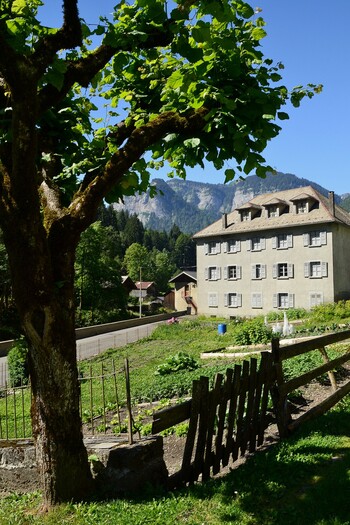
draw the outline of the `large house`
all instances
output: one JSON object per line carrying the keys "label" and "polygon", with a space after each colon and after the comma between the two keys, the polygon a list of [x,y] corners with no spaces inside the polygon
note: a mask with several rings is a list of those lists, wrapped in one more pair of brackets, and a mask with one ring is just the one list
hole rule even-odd
{"label": "large house", "polygon": [[194,235],[197,245],[197,305],[199,314],[229,317],[256,315],[274,310],[301,307],[308,309],[318,304],[350,298],[350,214],[335,203],[333,191],[327,198],[309,186],[300,188],[257,196]]}

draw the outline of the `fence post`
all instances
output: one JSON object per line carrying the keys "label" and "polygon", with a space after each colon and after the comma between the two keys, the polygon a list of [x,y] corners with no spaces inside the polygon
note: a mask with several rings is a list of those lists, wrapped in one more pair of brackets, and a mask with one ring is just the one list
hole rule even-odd
{"label": "fence post", "polygon": [[274,407],[279,434],[281,438],[287,437],[290,433],[288,426],[291,420],[290,412],[286,395],[281,396],[279,387],[284,383],[282,364],[280,357],[280,351],[279,338],[273,338],[271,342],[273,365],[275,372],[275,377],[276,379],[274,383],[271,387],[271,395]]}
{"label": "fence post", "polygon": [[126,390],[127,405],[128,419],[128,440],[130,445],[133,444],[133,420],[132,415],[131,400],[130,383],[129,366],[129,362],[128,358],[125,358],[125,368]]}
{"label": "fence post", "polygon": [[[328,376],[332,387],[332,391],[335,392],[336,392],[338,388],[334,372],[335,371],[332,370],[328,371]],[[319,349],[319,350],[322,356],[324,364],[325,363],[329,363],[331,361],[330,360],[326,351],[325,347],[323,347]]]}

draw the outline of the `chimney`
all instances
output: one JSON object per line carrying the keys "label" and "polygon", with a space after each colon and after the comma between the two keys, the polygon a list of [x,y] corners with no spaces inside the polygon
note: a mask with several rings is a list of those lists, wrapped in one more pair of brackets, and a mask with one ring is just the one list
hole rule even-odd
{"label": "chimney", "polygon": [[334,195],[334,191],[330,191],[328,192],[329,206],[329,210],[333,217],[335,214],[335,206]]}
{"label": "chimney", "polygon": [[226,229],[228,224],[227,223],[227,213],[223,213],[222,216],[222,229]]}

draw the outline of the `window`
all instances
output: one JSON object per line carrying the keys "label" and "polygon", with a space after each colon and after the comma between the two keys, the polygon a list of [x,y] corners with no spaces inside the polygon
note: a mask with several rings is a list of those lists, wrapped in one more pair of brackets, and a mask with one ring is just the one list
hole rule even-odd
{"label": "window", "polygon": [[227,242],[227,252],[231,253],[235,253],[240,251],[241,249],[240,244],[240,240],[234,240],[232,239]]}
{"label": "window", "polygon": [[205,269],[205,279],[208,280],[217,280],[221,278],[221,268],[219,267],[213,266]]}
{"label": "window", "polygon": [[261,279],[266,278],[266,265],[260,264],[254,264],[253,266],[252,264],[251,278],[254,279]]}
{"label": "window", "polygon": [[327,277],[328,275],[328,264],[327,262],[315,261],[310,261],[312,262],[308,262],[304,263],[304,276],[308,278],[318,278]]}
{"label": "window", "polygon": [[265,249],[266,247],[266,242],[265,238],[259,237],[253,237],[252,239],[248,239],[247,242],[247,250],[256,251],[260,251]]}
{"label": "window", "polygon": [[218,305],[218,295],[215,291],[215,293],[209,293],[208,296],[208,306],[211,307],[217,307]]}
{"label": "window", "polygon": [[308,209],[307,208],[307,202],[306,200],[302,200],[298,202],[297,201],[296,207],[296,211],[298,214],[302,214],[307,213]]}
{"label": "window", "polygon": [[294,294],[290,294],[286,292],[281,292],[283,293],[278,293],[273,295],[273,307],[278,308],[285,309],[294,307]]}
{"label": "window", "polygon": [[224,279],[240,279],[241,277],[241,266],[233,265],[229,265],[231,266],[224,267]]}
{"label": "window", "polygon": [[294,265],[290,263],[278,263],[273,265],[273,278],[281,279],[286,278],[293,278],[294,276]]}
{"label": "window", "polygon": [[242,295],[238,293],[228,293],[224,295],[225,306],[232,307],[241,307],[242,305]]}
{"label": "window", "polygon": [[323,294],[319,292],[311,292],[310,295],[310,307],[313,307],[318,305],[323,304]]}
{"label": "window", "polygon": [[240,212],[241,216],[241,220],[242,222],[249,221],[250,219],[250,211],[248,210],[243,210]]}
{"label": "window", "polygon": [[252,239],[252,251],[262,250],[261,249],[261,241],[260,237],[256,237]]}
{"label": "window", "polygon": [[273,218],[278,216],[278,207],[275,205],[270,205],[268,209],[268,217]]}
{"label": "window", "polygon": [[303,234],[304,246],[314,247],[319,246],[326,245],[327,243],[327,232],[325,231],[311,231],[311,232]]}
{"label": "window", "polygon": [[262,303],[262,293],[253,293],[252,296],[252,308],[262,308],[263,304]]}
{"label": "window", "polygon": [[221,247],[220,242],[212,241],[205,245],[205,253],[210,255],[219,254],[221,251]]}
{"label": "window", "polygon": [[282,249],[292,248],[293,246],[293,236],[290,234],[282,233],[272,238],[272,246],[273,248]]}

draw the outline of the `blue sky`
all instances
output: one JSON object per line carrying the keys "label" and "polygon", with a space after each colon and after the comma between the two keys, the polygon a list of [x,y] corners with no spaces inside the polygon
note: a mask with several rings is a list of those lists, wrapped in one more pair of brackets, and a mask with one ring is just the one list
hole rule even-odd
{"label": "blue sky", "polygon": [[[262,11],[261,15],[266,21],[267,37],[261,42],[265,56],[284,63],[283,82],[289,89],[297,85],[311,83],[324,85],[323,92],[312,99],[304,100],[300,108],[287,108],[291,120],[281,122],[282,130],[279,136],[271,141],[264,155],[268,163],[279,171],[290,173],[306,178],[340,194],[350,192],[349,168],[350,114],[349,96],[350,74],[349,62],[350,48],[349,38],[350,0],[287,0],[258,0],[250,2],[253,7],[260,7]],[[89,23],[97,23],[99,14],[108,15],[116,2],[112,0],[83,0],[79,2],[81,16]],[[220,183],[224,182],[224,175],[209,165],[205,170],[199,169],[189,170],[187,179],[205,182]],[[43,21],[49,25],[59,25],[61,0],[50,0],[42,10]],[[156,171],[155,176],[161,175]]]}

